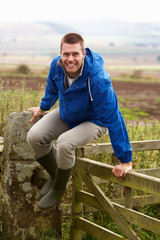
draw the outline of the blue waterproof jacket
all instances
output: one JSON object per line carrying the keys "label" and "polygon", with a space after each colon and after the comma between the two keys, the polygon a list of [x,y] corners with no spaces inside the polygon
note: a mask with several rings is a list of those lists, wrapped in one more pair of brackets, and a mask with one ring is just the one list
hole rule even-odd
{"label": "blue waterproof jacket", "polygon": [[46,86],[45,94],[41,102],[40,108],[45,111],[50,110],[57,100],[59,99],[60,117],[67,123],[70,128],[72,128],[83,122],[88,121],[92,122],[100,126],[108,128],[111,141],[116,157],[123,163],[132,161],[132,149],[130,145],[128,136],[125,124],[118,105],[117,97],[113,88],[110,77],[108,73],[104,68],[104,62],[101,56],[97,53],[92,52],[89,48],[86,48],[86,55],[84,60],[84,64],[82,73],[74,83],[68,88],[65,87],[64,80],[65,72],[63,68],[58,63],[61,56],[55,57],[51,63]]}

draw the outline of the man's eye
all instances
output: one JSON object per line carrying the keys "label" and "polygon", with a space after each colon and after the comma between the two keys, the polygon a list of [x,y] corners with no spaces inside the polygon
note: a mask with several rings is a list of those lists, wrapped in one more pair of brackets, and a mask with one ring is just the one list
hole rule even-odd
{"label": "man's eye", "polygon": [[69,56],[69,54],[67,53],[62,54],[65,56]]}
{"label": "man's eye", "polygon": [[74,56],[78,56],[80,54],[78,53],[73,53]]}

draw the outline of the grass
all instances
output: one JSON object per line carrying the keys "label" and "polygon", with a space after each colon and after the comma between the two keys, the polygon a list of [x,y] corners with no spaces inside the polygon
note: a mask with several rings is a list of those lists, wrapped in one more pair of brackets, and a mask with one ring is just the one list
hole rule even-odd
{"label": "grass", "polygon": [[160,103],[160,98],[159,98],[155,100],[155,103]]}
{"label": "grass", "polygon": [[138,120],[140,116],[141,117],[147,117],[149,114],[145,112],[146,111],[139,109],[141,108],[129,108],[125,107],[124,109],[124,107],[120,107],[121,112],[125,119],[130,120]]}
{"label": "grass", "polygon": [[43,78],[47,78],[47,76],[49,69],[47,66],[46,69],[45,67],[42,71],[41,69],[41,73],[37,72],[30,72],[26,75],[22,73],[18,73],[17,70],[10,72],[12,71],[3,71],[1,72],[0,70],[0,80],[2,76],[3,77],[9,77],[7,78],[14,77],[22,77],[22,79],[26,77],[34,77]]}
{"label": "grass", "polygon": [[33,106],[39,106],[40,104],[40,100],[42,97],[44,92],[42,88],[38,91],[31,91],[33,90],[26,91],[25,88],[25,82],[22,80],[17,86],[16,90],[10,90],[8,86],[8,90],[4,90],[4,82],[0,82],[0,103],[1,101],[0,108],[0,136],[3,136],[4,131],[5,123],[9,114],[12,112],[20,112],[25,111],[29,108]]}

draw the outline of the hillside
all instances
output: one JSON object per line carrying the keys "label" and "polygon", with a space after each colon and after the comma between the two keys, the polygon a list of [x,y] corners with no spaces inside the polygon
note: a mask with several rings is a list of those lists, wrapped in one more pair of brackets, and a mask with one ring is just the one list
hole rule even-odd
{"label": "hillside", "polygon": [[49,55],[59,50],[59,42],[62,36],[63,35],[69,32],[77,32],[81,34],[85,37],[87,44],[97,49],[103,49],[104,52],[108,47],[113,50],[115,46],[121,48],[125,45],[126,50],[126,46],[139,48],[152,48],[155,52],[160,51],[160,44],[159,40],[160,30],[160,23],[129,23],[121,22],[113,20],[100,20],[95,22],[91,21],[85,22],[66,22],[66,25],[57,23],[46,22],[30,23],[29,22],[23,23],[0,23],[0,55],[14,54],[41,55]]}

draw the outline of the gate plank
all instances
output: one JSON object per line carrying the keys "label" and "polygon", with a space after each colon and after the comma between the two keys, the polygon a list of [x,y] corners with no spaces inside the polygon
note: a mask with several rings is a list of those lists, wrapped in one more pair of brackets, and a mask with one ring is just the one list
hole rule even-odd
{"label": "gate plank", "polygon": [[92,235],[98,238],[99,239],[104,240],[108,239],[106,240],[127,240],[126,238],[115,233],[94,223],[91,222],[83,218],[77,218],[76,221],[76,227],[81,229],[86,232],[87,232]]}
{"label": "gate plank", "polygon": [[116,176],[112,173],[114,166],[109,165],[104,163],[102,163],[92,160],[85,158],[78,158],[77,161],[78,165],[82,167],[83,168],[85,172],[89,172],[90,174],[98,177],[104,179],[129,187],[148,193],[153,194],[157,196],[160,196],[160,179],[155,177],[150,176],[132,171],[128,172],[126,176],[125,180],[124,180],[120,182]]}
{"label": "gate plank", "polygon": [[[108,153],[114,153],[111,143],[100,143],[96,144],[92,143],[94,144],[88,144],[84,146],[78,148],[77,152],[77,156],[79,157],[86,156],[90,154],[102,154],[107,152]],[[160,140],[145,140],[143,141],[131,141],[130,143],[132,148],[134,152],[139,151],[157,150],[160,149]]]}
{"label": "gate plank", "polygon": [[[159,204],[160,202],[160,198],[159,196],[149,195],[145,195],[141,196],[136,196],[132,197],[132,207],[145,207],[143,206],[148,205]],[[121,205],[124,205],[125,207],[125,198],[114,198],[112,199],[111,200],[111,201]]]}

